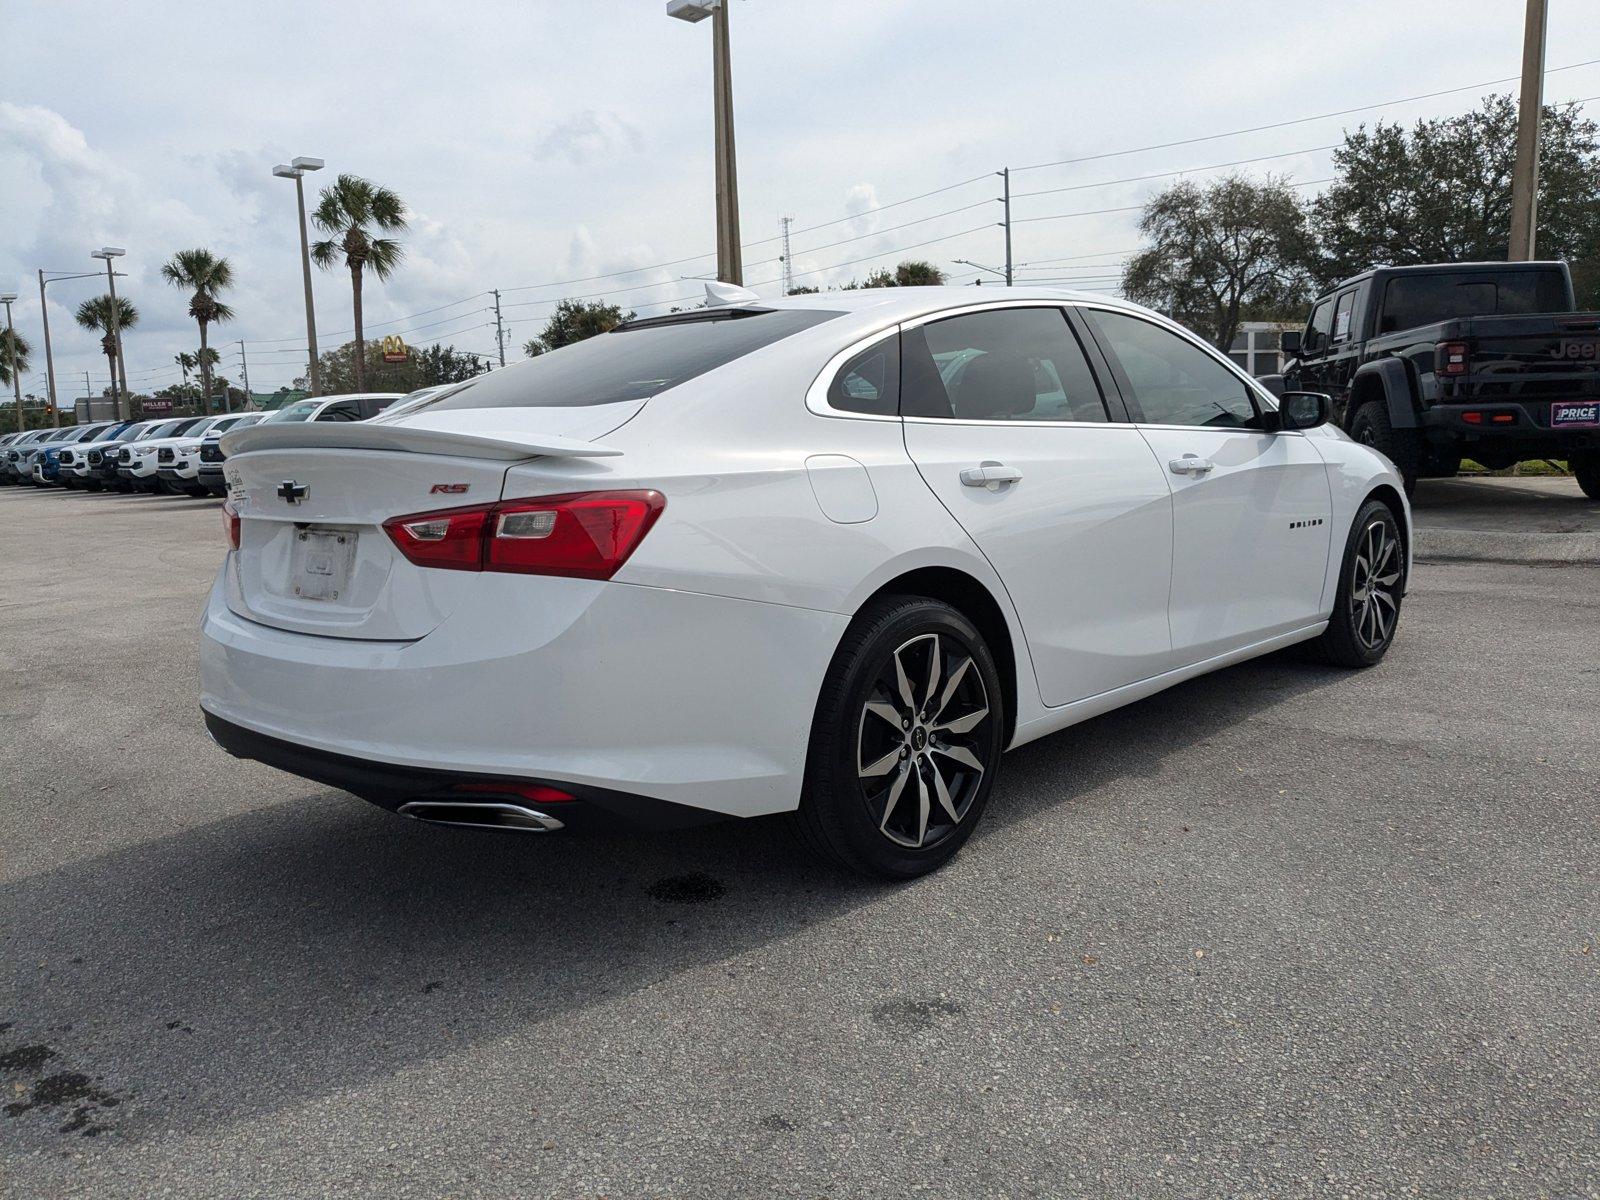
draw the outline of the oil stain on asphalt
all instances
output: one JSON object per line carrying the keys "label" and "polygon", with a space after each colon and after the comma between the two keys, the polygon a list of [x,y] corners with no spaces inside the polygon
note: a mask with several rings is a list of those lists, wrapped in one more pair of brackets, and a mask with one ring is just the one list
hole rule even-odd
{"label": "oil stain on asphalt", "polygon": [[59,1057],[54,1048],[41,1044],[25,1044],[0,1052],[0,1076],[36,1076],[30,1084],[13,1080],[12,1086],[18,1098],[7,1103],[0,1110],[6,1117],[17,1118],[29,1112],[70,1109],[68,1119],[58,1129],[62,1133],[94,1137],[112,1128],[96,1118],[121,1104],[122,1098],[101,1086],[98,1081],[81,1072],[63,1071],[41,1076],[47,1064]]}

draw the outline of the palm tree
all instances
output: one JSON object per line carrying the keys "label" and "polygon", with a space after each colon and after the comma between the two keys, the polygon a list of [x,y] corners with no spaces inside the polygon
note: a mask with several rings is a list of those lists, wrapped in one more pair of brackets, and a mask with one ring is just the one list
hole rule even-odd
{"label": "palm tree", "polygon": [[365,390],[365,346],[362,311],[363,269],[370,268],[380,281],[388,278],[403,257],[404,248],[398,241],[378,235],[407,229],[405,206],[396,193],[354,175],[340,174],[333,185],[323,189],[311,219],[318,229],[331,236],[312,245],[312,255],[319,266],[332,269],[341,260],[351,270],[355,343],[355,373],[357,390]]}
{"label": "palm tree", "polygon": [[231,266],[225,258],[219,258],[203,248],[177,251],[161,269],[162,277],[176,287],[192,290],[188,312],[199,323],[200,347],[199,363],[206,410],[210,408],[212,373],[206,354],[207,344],[207,328],[210,323],[231,320],[234,315],[230,307],[218,300],[218,293],[232,286],[233,278]]}
{"label": "palm tree", "polygon": [[181,352],[176,355],[174,360],[181,370],[183,385],[187,387],[189,372],[197,366],[196,356],[187,352]]}
{"label": "palm tree", "polygon": [[[101,345],[108,359],[115,394],[117,379],[121,380],[122,404],[130,404],[127,388],[125,363],[119,362],[117,352],[117,340],[112,331],[113,300],[108,293],[85,301],[75,311],[76,324],[85,329],[102,333]],[[127,298],[117,297],[115,302],[116,324],[119,331],[125,331],[135,326],[140,316],[135,306]],[[131,416],[131,407],[127,410]]]}
{"label": "palm tree", "polygon": [[9,387],[12,382],[12,341],[14,337],[17,375],[26,374],[30,365],[31,345],[22,335],[11,330],[0,330],[0,384]]}

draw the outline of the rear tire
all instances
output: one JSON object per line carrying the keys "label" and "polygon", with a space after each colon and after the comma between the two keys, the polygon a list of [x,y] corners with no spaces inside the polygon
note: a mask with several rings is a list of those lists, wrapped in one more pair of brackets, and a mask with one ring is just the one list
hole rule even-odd
{"label": "rear tire", "polygon": [[1600,500],[1600,452],[1589,451],[1573,455],[1569,460],[1569,466],[1580,488],[1590,500]]}
{"label": "rear tire", "polygon": [[1350,432],[1353,439],[1381,452],[1394,464],[1402,479],[1406,496],[1411,496],[1414,492],[1418,476],[1421,453],[1421,441],[1415,430],[1394,430],[1386,405],[1381,401],[1368,401],[1357,410],[1351,422]]}
{"label": "rear tire", "polygon": [[982,635],[962,613],[942,602],[915,596],[887,596],[871,602],[853,621],[836,652],[821,689],[809,743],[805,787],[796,820],[803,838],[825,859],[860,874],[896,880],[918,877],[946,863],[969,838],[988,801],[1004,746],[1004,694],[996,665]]}
{"label": "rear tire", "polygon": [[1352,668],[1372,667],[1383,659],[1396,634],[1406,582],[1405,550],[1394,514],[1387,504],[1375,499],[1365,502],[1352,526],[1342,560],[1334,608],[1326,631],[1313,644],[1319,657],[1332,664]]}

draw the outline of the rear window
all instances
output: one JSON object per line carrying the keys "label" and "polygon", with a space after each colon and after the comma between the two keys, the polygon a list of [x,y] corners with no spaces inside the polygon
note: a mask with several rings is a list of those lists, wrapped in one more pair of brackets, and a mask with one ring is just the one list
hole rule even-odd
{"label": "rear window", "polygon": [[644,399],[706,373],[771,344],[840,315],[836,310],[784,309],[626,326],[484,375],[433,400],[407,407],[406,411],[517,407],[583,407]]}
{"label": "rear window", "polygon": [[1569,300],[1564,278],[1559,271],[1490,271],[1443,275],[1396,276],[1390,279],[1385,290],[1380,332],[1393,332],[1460,317],[1558,312],[1567,310]]}

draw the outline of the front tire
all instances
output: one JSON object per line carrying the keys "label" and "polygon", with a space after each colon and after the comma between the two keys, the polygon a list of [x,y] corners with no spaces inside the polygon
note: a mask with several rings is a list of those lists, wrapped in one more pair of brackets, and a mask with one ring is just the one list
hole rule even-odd
{"label": "front tire", "polygon": [[1402,479],[1406,496],[1411,496],[1414,492],[1418,476],[1421,451],[1420,439],[1415,430],[1397,430],[1393,428],[1387,408],[1382,401],[1368,401],[1357,410],[1351,422],[1350,433],[1353,439],[1382,453],[1394,464]]}
{"label": "front tire", "polygon": [[1600,452],[1589,451],[1573,455],[1569,460],[1569,466],[1580,488],[1590,500],[1600,500]]}
{"label": "front tire", "polygon": [[1384,657],[1396,633],[1406,581],[1405,549],[1393,511],[1381,501],[1373,499],[1364,504],[1352,526],[1345,549],[1334,608],[1327,628],[1314,645],[1323,659],[1335,665],[1359,669],[1375,665]]}
{"label": "front tire", "polygon": [[796,822],[805,838],[823,857],[854,872],[898,881],[924,875],[949,861],[971,834],[988,800],[1004,746],[1004,695],[994,659],[981,634],[962,613],[942,602],[920,597],[891,596],[872,601],[851,624],[825,677],[813,722],[804,791]]}

